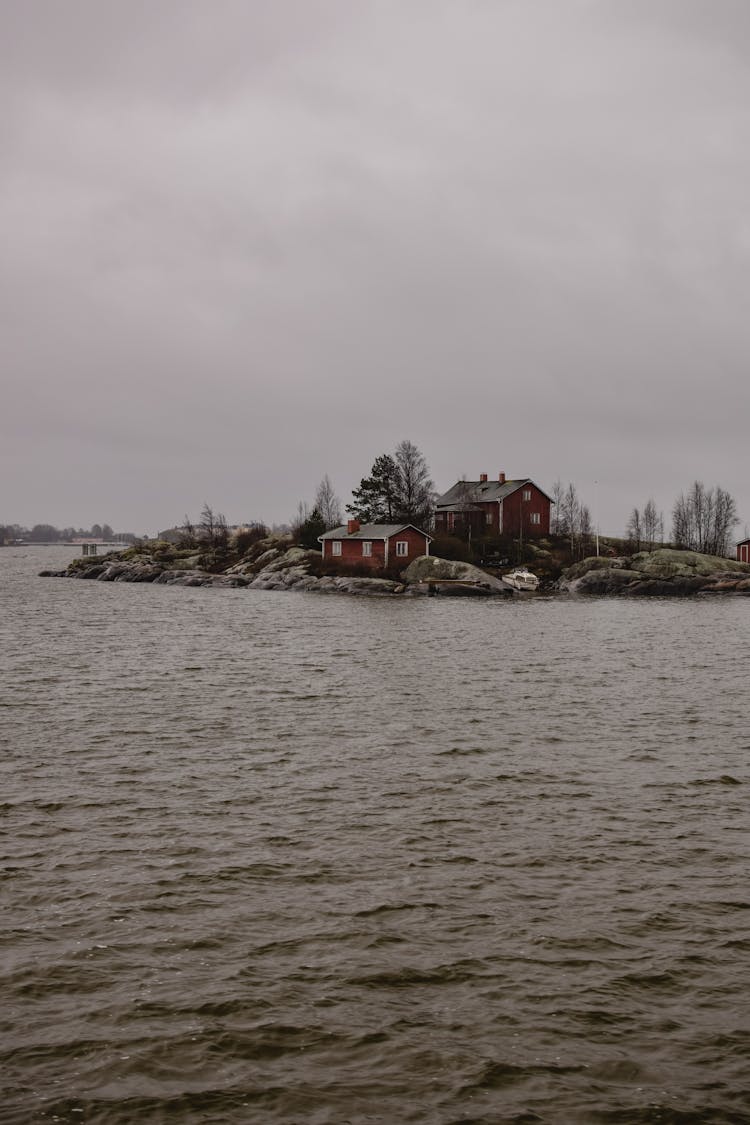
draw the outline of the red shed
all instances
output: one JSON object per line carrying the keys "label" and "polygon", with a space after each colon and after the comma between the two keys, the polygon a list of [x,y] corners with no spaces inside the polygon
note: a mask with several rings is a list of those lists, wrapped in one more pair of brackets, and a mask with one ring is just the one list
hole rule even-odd
{"label": "red shed", "polygon": [[741,562],[750,563],[750,539],[746,539],[737,543],[737,560]]}
{"label": "red shed", "polygon": [[506,480],[505,474],[501,472],[496,480],[490,481],[485,473],[476,481],[461,480],[436,500],[435,529],[448,534],[455,529],[469,525],[475,534],[506,535],[535,538],[549,535],[550,523],[551,498],[529,478]]}
{"label": "red shed", "polygon": [[406,566],[416,557],[429,554],[430,536],[413,525],[407,524],[360,524],[358,520],[352,518],[347,524],[327,532],[319,537],[324,561],[332,559],[351,564],[355,563],[377,569],[386,568],[392,561]]}

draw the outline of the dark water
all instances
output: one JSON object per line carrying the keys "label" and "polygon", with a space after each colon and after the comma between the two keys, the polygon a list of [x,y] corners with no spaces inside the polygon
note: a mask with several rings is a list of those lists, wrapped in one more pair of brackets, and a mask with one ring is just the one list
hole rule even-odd
{"label": "dark water", "polygon": [[37,579],[41,567],[62,564],[59,550],[0,550],[0,797],[3,867],[0,1002],[0,1120],[80,1122],[529,1123],[750,1123],[750,884],[748,880],[748,648],[750,600],[413,602]]}

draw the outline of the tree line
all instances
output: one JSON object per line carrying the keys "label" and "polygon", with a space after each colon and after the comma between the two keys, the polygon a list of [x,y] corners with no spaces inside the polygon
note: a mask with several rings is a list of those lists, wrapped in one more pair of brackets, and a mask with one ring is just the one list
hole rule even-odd
{"label": "tree line", "polygon": [[[733,528],[739,523],[735,499],[719,485],[707,488],[702,481],[696,480],[686,492],[682,492],[676,500],[672,509],[671,546],[723,557],[728,556],[731,549]],[[665,542],[665,526],[663,513],[657,511],[655,501],[651,497],[641,510],[634,507],[628,521],[625,535],[634,550],[651,549]]]}
{"label": "tree line", "polygon": [[87,529],[70,526],[60,529],[50,524],[41,523],[29,528],[16,524],[0,525],[0,545],[8,545],[19,541],[31,543],[65,543],[77,538],[90,538],[101,539],[105,541],[135,542],[137,536],[131,532],[115,532],[108,523],[100,525],[96,523]]}

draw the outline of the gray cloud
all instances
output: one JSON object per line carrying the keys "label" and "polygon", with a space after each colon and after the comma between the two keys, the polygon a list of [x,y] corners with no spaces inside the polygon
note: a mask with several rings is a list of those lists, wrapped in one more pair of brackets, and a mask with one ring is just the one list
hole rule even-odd
{"label": "gray cloud", "polygon": [[622,531],[629,508],[653,495],[664,510],[695,476],[731,489],[750,521],[745,465],[748,332],[745,305],[750,247],[747,42],[749,17],[740,3],[517,2],[297,3],[11,3],[5,4],[0,66],[0,199],[3,401],[0,429],[5,521],[110,522],[153,531],[210,501],[232,518],[286,519],[327,471],[345,498],[377,454],[408,435],[424,449],[440,488],[479,470],[575,480],[608,532]]}

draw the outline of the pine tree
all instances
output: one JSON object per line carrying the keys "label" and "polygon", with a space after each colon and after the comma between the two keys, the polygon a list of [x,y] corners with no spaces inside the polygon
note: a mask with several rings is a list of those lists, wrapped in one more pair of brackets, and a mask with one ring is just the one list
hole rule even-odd
{"label": "pine tree", "polygon": [[326,529],[325,522],[319,509],[315,507],[305,521],[300,525],[298,533],[298,539],[300,546],[313,550],[320,550],[319,536],[325,533]]}
{"label": "pine tree", "polygon": [[359,488],[352,490],[353,503],[346,506],[347,512],[359,519],[362,523],[385,523],[392,522],[396,516],[398,497],[398,469],[394,458],[387,454],[378,456],[372,466],[370,477],[361,479]]}

